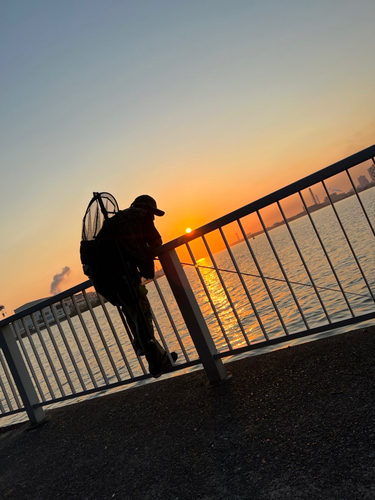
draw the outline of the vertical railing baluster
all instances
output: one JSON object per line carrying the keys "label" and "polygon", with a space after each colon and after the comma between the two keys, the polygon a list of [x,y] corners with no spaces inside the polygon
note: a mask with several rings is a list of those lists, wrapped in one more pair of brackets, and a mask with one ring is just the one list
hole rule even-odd
{"label": "vertical railing baluster", "polygon": [[[13,406],[5,386],[1,377],[0,378],[0,386],[4,395],[5,400],[10,410],[13,411]],[[0,351],[0,362],[4,371],[8,384],[9,382],[9,375],[6,374],[4,369],[5,367],[5,362],[4,362],[1,350]]]}
{"label": "vertical railing baluster", "polygon": [[[4,415],[7,413],[4,406],[3,405],[1,399],[0,400],[0,413]],[[2,387],[2,390],[5,398],[5,396],[6,392],[4,387],[3,389]],[[1,379],[0,382],[0,386],[3,387],[2,384]],[[12,409],[13,408],[9,407],[10,411],[12,411]]]}
{"label": "vertical railing baluster", "polygon": [[0,362],[2,365],[3,370],[9,386],[13,395],[13,397],[18,408],[22,407],[21,406],[16,389],[15,388],[10,374],[7,366],[3,357],[1,350],[0,351]]}

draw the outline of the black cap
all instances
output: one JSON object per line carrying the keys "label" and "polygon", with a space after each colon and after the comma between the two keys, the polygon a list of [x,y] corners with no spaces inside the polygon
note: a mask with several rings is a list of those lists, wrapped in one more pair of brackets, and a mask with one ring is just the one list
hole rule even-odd
{"label": "black cap", "polygon": [[165,212],[157,208],[157,206],[156,202],[151,196],[147,195],[140,195],[135,199],[131,205],[132,207],[136,207],[145,208],[149,210],[153,213],[158,216],[162,216],[166,213]]}

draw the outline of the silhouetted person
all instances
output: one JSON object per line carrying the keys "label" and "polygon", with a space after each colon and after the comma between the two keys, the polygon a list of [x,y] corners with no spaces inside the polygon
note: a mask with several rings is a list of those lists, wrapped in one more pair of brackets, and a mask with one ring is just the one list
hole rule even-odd
{"label": "silhouetted person", "polygon": [[[97,237],[97,266],[91,277],[97,291],[114,305],[121,306],[134,338],[134,346],[138,355],[145,355],[148,362],[150,372],[154,377],[158,377],[172,366],[167,353],[155,338],[150,305],[147,296],[148,290],[141,282],[141,277],[148,279],[154,278],[155,271],[152,250],[162,244],[162,239],[154,224],[155,216],[163,216],[164,212],[158,209],[156,202],[153,198],[147,195],[141,195],[136,198],[129,208],[121,210],[105,222]],[[172,361],[177,360],[177,353],[171,352]]]}

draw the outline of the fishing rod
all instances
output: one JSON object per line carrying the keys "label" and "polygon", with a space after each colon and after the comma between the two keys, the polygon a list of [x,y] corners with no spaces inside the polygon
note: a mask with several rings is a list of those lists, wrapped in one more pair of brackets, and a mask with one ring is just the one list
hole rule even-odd
{"label": "fishing rod", "polygon": [[[181,262],[182,265],[191,266],[191,267],[207,269],[217,271],[229,273],[238,275],[238,272],[233,270],[211,267],[213,266],[206,266],[195,264],[189,263],[185,263]],[[329,288],[331,287],[324,287],[315,285],[317,289],[336,292],[340,292],[340,290]],[[294,281],[289,281],[289,283],[302,286],[309,287],[313,287],[313,285],[305,283]],[[264,279],[276,281],[286,283],[286,280],[278,278],[263,276]],[[263,278],[260,275],[243,272],[240,272],[241,275],[250,277]],[[365,298],[368,296],[361,294],[354,292],[345,292],[345,293]]]}

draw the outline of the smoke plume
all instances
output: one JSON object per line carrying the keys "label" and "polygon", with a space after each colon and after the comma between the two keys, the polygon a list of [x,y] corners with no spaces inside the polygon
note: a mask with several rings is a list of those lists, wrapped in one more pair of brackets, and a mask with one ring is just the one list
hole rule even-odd
{"label": "smoke plume", "polygon": [[56,274],[53,278],[50,289],[50,293],[54,295],[60,292],[60,285],[64,278],[68,276],[70,272],[70,267],[66,266],[62,269],[62,273]]}

